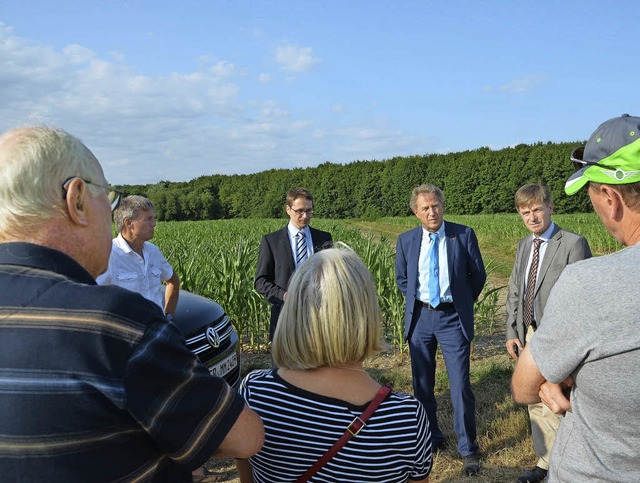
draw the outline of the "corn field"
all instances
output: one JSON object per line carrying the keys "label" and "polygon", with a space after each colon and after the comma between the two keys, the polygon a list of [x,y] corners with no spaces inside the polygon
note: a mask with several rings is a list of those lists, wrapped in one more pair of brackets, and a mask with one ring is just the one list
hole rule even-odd
{"label": "corn field", "polygon": [[[159,222],[153,239],[180,277],[182,288],[215,300],[226,310],[241,338],[244,350],[267,350],[270,307],[268,303],[253,287],[260,240],[262,235],[280,228],[286,224],[285,219],[259,219],[243,220],[222,220],[186,222]],[[385,341],[397,350],[406,351],[403,335],[404,297],[395,286],[395,245],[397,234],[417,226],[415,217],[401,218],[385,218],[364,224],[354,221],[314,219],[313,226],[331,232],[334,240],[348,245],[356,251],[372,273],[383,315]],[[476,333],[481,335],[493,332],[496,322],[501,326],[500,306],[501,294],[506,288],[505,280],[512,267],[517,240],[528,233],[517,215],[473,215],[446,218],[473,227],[478,236],[489,279],[476,305]],[[594,214],[554,215],[554,220],[564,228],[583,234],[588,240],[595,255],[618,250],[620,246],[606,232]]]}

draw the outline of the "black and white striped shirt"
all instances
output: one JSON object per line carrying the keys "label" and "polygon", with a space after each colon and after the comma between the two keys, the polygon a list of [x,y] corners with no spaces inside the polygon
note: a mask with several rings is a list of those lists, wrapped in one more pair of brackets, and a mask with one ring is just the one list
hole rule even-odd
{"label": "black and white striped shirt", "polygon": [[[240,391],[250,407],[259,414],[265,425],[266,441],[259,453],[250,459],[255,483],[293,482],[309,468],[340,438],[354,418],[362,413],[369,403],[359,406],[338,399],[322,396],[291,385],[278,376],[276,370],[253,371],[244,379]],[[406,482],[409,478],[417,480],[425,478],[431,470],[431,437],[425,412],[421,404],[411,395],[392,392],[379,407],[358,435],[352,438],[310,481],[315,483],[324,482],[388,482]]]}

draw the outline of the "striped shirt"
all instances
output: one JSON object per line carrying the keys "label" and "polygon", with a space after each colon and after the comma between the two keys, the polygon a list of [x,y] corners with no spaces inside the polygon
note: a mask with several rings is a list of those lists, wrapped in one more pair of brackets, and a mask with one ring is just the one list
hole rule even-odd
{"label": "striped shirt", "polygon": [[91,276],[75,261],[58,251],[26,243],[0,243],[0,481],[22,482],[191,481],[190,471],[204,463],[217,449],[244,407],[243,399],[221,379],[213,377],[186,346],[183,337],[173,325],[167,323],[158,307],[141,296],[114,286],[97,286]]}
{"label": "striped shirt", "polygon": [[[354,418],[362,413],[369,403],[359,406],[338,399],[322,396],[302,389],[285,382],[274,369],[251,372],[243,381],[240,391],[250,407],[259,414],[265,425],[266,441],[260,452],[250,459],[255,483],[293,482],[309,468],[340,438]],[[392,392],[378,408],[358,435],[352,438],[310,481],[315,483],[324,482],[383,482],[387,483],[406,482],[409,478],[417,480],[426,478],[431,470],[431,439],[426,414],[422,406],[413,396]]]}

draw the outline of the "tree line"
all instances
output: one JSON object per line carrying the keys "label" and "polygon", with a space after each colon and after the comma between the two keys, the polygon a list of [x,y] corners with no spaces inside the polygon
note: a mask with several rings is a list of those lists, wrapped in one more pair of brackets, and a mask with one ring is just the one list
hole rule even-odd
{"label": "tree line", "polygon": [[118,186],[126,193],[146,196],[154,202],[157,220],[164,221],[199,220],[241,218],[277,218],[283,216],[286,191],[295,187],[305,187],[313,193],[315,199],[316,217],[340,219],[349,218],[372,219],[383,217],[405,216],[411,214],[408,204],[412,187],[428,182],[440,187],[444,190],[446,211],[451,214],[467,215],[514,212],[513,197],[517,189],[525,183],[542,181],[549,184],[557,213],[571,213],[591,211],[586,189],[571,197],[564,194],[564,182],[575,169],[569,159],[569,153],[578,143],[549,143],[523,144],[499,150],[492,150],[486,147],[462,152],[396,157],[381,161],[357,161],[345,164],[327,162],[311,168],[275,169],[247,175],[218,175],[202,176],[187,182],[162,181],[155,184]]}

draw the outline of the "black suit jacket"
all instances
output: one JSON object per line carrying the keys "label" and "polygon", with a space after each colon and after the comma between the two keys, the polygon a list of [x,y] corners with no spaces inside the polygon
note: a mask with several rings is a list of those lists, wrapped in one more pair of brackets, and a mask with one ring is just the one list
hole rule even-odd
{"label": "black suit jacket", "polygon": [[[288,288],[289,280],[295,269],[295,263],[288,232],[288,225],[283,228],[263,236],[261,242],[259,252],[254,288],[272,304],[270,323],[270,339],[272,339],[282,304],[284,295]],[[330,245],[332,240],[330,233],[309,227],[313,246],[314,253]]]}

